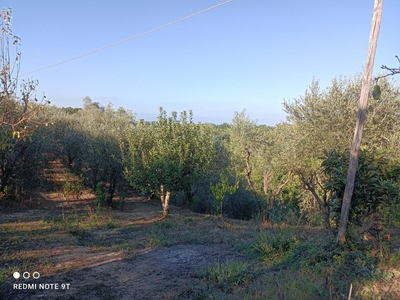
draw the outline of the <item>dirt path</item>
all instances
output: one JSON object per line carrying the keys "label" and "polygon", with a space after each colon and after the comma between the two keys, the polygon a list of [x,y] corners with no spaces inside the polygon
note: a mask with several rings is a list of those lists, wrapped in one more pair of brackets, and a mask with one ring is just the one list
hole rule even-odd
{"label": "dirt path", "polygon": [[52,297],[56,296],[62,299],[97,299],[174,299],[186,291],[184,287],[202,284],[199,278],[199,273],[206,265],[226,258],[221,257],[222,247],[215,246],[193,245],[177,245],[169,248],[162,248],[144,251],[128,259],[122,259],[120,255],[112,253],[97,254],[97,258],[90,262],[96,264],[90,267],[72,271],[65,275],[57,276],[50,279],[56,281],[70,282],[71,290],[60,293],[54,292],[42,293],[42,297]]}

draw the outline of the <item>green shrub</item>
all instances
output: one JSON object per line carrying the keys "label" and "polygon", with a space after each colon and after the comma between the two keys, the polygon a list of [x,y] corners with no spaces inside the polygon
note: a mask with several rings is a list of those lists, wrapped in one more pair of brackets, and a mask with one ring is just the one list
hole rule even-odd
{"label": "green shrub", "polygon": [[288,232],[284,230],[280,230],[277,232],[271,231],[267,232],[263,230],[259,233],[258,240],[254,243],[253,247],[254,251],[260,255],[264,261],[277,263],[291,256],[299,244],[299,240],[295,236]]}
{"label": "green shrub", "polygon": [[97,183],[96,188],[96,192],[95,190],[96,195],[97,205],[98,210],[100,210],[108,203],[110,196],[108,193],[103,192],[103,184],[101,183]]}
{"label": "green shrub", "polygon": [[188,202],[187,195],[183,190],[173,194],[171,198],[170,204],[181,207],[187,207],[194,212],[198,213],[207,214],[214,214],[215,212],[216,201],[211,192],[209,183],[205,180],[200,180],[192,185],[191,194],[191,198]]}
{"label": "green shrub", "polygon": [[392,279],[394,275],[392,272],[384,271],[379,268],[380,258],[373,255],[371,242],[362,240],[354,235],[350,235],[345,245],[339,245],[332,234],[318,242],[304,242],[298,245],[292,253],[280,264],[291,269],[312,270],[313,273],[320,273],[322,277],[329,268],[331,275],[331,279],[335,287],[335,295],[340,298],[339,295],[348,293],[348,286],[352,283],[367,281],[387,281]]}
{"label": "green shrub", "polygon": [[215,185],[211,184],[210,183],[210,188],[213,195],[217,202],[216,209],[217,214],[221,214],[222,203],[225,196],[234,194],[237,190],[239,186],[239,183],[236,179],[236,181],[232,186],[229,182],[229,180],[228,176],[221,172],[220,175],[220,182],[216,183]]}
{"label": "green shrub", "polygon": [[78,179],[71,178],[71,175],[67,173],[66,169],[64,172],[66,182],[63,186],[63,194],[65,199],[68,199],[69,196],[71,196],[78,200],[82,194],[82,190],[84,181],[82,177]]}
{"label": "green shrub", "polygon": [[226,215],[230,218],[246,220],[250,220],[257,211],[257,206],[255,198],[251,192],[242,188],[238,188],[235,193],[226,195],[223,201],[223,209],[222,213]]}
{"label": "green shrub", "polygon": [[[42,154],[47,152],[47,141],[45,141],[45,135],[42,130],[37,130],[29,139],[13,140],[13,144],[0,150],[0,197],[2,193],[7,199],[14,201],[21,201],[27,198],[44,180],[42,170],[46,167],[47,161],[47,157]],[[0,129],[0,140],[2,135],[2,129]]]}

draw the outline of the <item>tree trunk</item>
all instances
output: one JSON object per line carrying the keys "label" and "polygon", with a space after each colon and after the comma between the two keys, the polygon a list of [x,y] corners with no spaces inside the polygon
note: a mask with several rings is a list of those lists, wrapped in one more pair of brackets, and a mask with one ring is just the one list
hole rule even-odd
{"label": "tree trunk", "polygon": [[293,169],[293,167],[289,170],[287,179],[280,185],[274,193],[273,192],[269,193],[269,183],[270,171],[268,165],[267,165],[265,170],[264,173],[264,181],[263,188],[265,196],[267,207],[266,216],[266,220],[272,225],[271,214],[276,199],[281,192],[284,187],[286,186],[290,179],[292,175]]}
{"label": "tree trunk", "polygon": [[114,208],[113,202],[114,192],[115,194],[116,184],[117,182],[116,177],[115,170],[112,171],[111,179],[109,185],[108,192],[109,198],[107,199],[107,203],[110,207]]}
{"label": "tree trunk", "polygon": [[322,209],[323,215],[323,220],[325,229],[330,230],[330,211],[329,202],[324,202],[323,205]]}
{"label": "tree trunk", "polygon": [[160,188],[160,198],[162,203],[163,211],[163,217],[168,217],[170,213],[169,208],[170,192],[168,191],[164,191],[164,185],[161,185]]}
{"label": "tree trunk", "polygon": [[268,223],[271,223],[271,211],[273,207],[273,203],[271,198],[269,194],[268,195],[269,183],[269,178],[270,172],[268,166],[266,166],[263,176],[264,177],[263,186],[264,193],[267,206],[266,214],[265,216]]}
{"label": "tree trunk", "polygon": [[341,244],[345,244],[345,238],[349,213],[351,205],[351,199],[353,192],[356,172],[364,124],[371,81],[375,55],[381,20],[383,0],[375,0],[370,35],[367,60],[362,83],[362,87],[359,104],[357,120],[353,140],[345,190],[342,204],[340,221],[337,242]]}
{"label": "tree trunk", "polygon": [[258,207],[260,215],[262,212],[262,208],[260,200],[258,197],[252,181],[250,176],[251,172],[250,161],[250,157],[251,153],[248,148],[245,149],[246,153],[245,160],[246,163],[245,176],[250,189],[254,196],[257,202]]}

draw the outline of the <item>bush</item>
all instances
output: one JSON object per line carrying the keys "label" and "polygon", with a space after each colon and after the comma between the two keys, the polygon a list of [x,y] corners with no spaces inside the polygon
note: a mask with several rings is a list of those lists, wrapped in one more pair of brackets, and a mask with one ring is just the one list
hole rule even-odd
{"label": "bush", "polygon": [[290,257],[298,246],[299,240],[295,236],[284,230],[281,230],[277,232],[271,231],[272,232],[261,231],[259,235],[257,240],[253,246],[256,253],[260,254],[264,261],[269,262],[279,262],[286,258]]}
{"label": "bush", "polygon": [[255,198],[251,192],[240,187],[235,193],[226,195],[223,201],[223,205],[222,213],[228,217],[231,218],[245,220],[250,220],[257,211],[257,206]]}
{"label": "bush", "polygon": [[336,289],[335,295],[348,293],[349,283],[362,282],[366,280],[381,281],[391,280],[394,275],[392,272],[383,271],[378,268],[380,259],[374,257],[370,241],[365,241],[354,235],[350,237],[345,245],[338,244],[333,236],[326,237],[322,240],[318,242],[306,242],[299,244],[285,260],[281,262],[281,266],[286,266],[292,269],[296,269],[313,270],[313,272],[324,274],[329,270],[332,281]]}
{"label": "bush", "polygon": [[271,220],[273,224],[280,223],[285,223],[291,225],[297,225],[298,222],[300,217],[300,213],[298,207],[294,204],[275,201],[272,209],[270,213]]}
{"label": "bush", "polygon": [[46,142],[41,130],[37,130],[31,137],[25,140],[16,140],[14,144],[0,152],[0,192],[2,192],[5,197],[11,200],[20,201],[26,198],[27,194],[37,188],[43,180],[41,171],[46,165],[46,157],[42,154],[47,152],[45,148]]}
{"label": "bush", "polygon": [[[216,201],[211,192],[210,186],[208,182],[204,181],[200,181],[199,183],[195,184],[192,188],[192,198],[189,204],[189,208],[193,211],[197,213],[208,214],[214,214],[216,205],[217,205]],[[171,204],[176,205],[181,207],[187,205],[187,200],[184,191],[180,191],[172,196],[171,200]]]}

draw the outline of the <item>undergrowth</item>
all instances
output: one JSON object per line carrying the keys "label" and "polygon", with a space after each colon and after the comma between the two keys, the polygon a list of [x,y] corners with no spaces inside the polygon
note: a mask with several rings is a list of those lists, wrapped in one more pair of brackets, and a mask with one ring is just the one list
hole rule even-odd
{"label": "undergrowth", "polygon": [[287,299],[347,299],[350,285],[352,285],[354,299],[379,299],[371,287],[378,282],[394,281],[393,269],[399,269],[400,254],[394,251],[390,240],[365,240],[350,231],[346,245],[338,245],[333,234],[322,234],[320,229],[283,226],[277,229],[267,229],[255,226],[253,222],[235,221],[226,219],[223,223],[219,217],[192,214],[181,217],[176,216],[152,222],[125,225],[114,216],[112,212],[92,210],[70,213],[64,219],[60,216],[42,219],[36,222],[17,222],[0,225],[0,245],[4,250],[0,257],[0,289],[5,290],[1,282],[7,280],[12,271],[23,268],[29,269],[40,265],[44,268],[52,267],[54,262],[52,257],[29,260],[21,256],[24,251],[28,253],[26,246],[31,241],[50,246],[60,244],[70,247],[74,245],[88,247],[93,251],[119,251],[128,259],[135,256],[139,249],[152,249],[182,244],[220,245],[231,252],[230,258],[203,267],[196,278],[205,286],[187,286],[178,299],[193,299],[185,297],[200,296],[194,299],[207,299],[206,295],[218,295],[217,299],[277,299],[277,282],[281,285]]}

